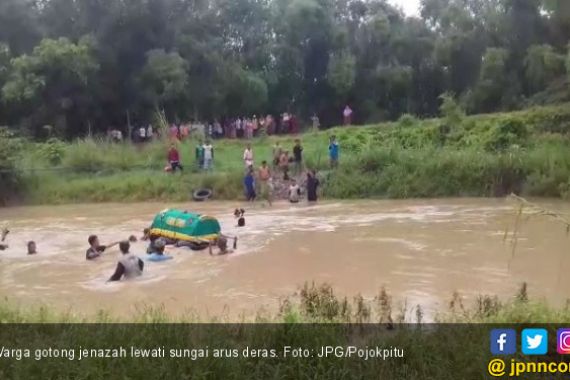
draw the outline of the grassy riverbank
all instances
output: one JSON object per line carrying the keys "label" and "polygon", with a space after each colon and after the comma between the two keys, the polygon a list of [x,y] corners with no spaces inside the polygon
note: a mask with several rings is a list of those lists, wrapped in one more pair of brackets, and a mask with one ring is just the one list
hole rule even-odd
{"label": "grassy riverbank", "polygon": [[[340,128],[301,135],[307,166],[323,172],[323,196],[333,198],[391,197],[500,196],[514,191],[523,195],[567,198],[570,194],[570,106],[536,108],[518,112],[465,117],[452,113],[441,119],[419,120],[405,114],[398,122],[362,127]],[[19,202],[42,203],[165,200],[179,201],[188,200],[192,189],[207,187],[214,189],[216,199],[238,199],[243,196],[242,186],[243,164],[241,159],[245,141],[215,141],[215,170],[208,175],[195,170],[194,151],[196,141],[187,141],[179,145],[185,170],[183,175],[169,175],[163,172],[168,142],[156,142],[144,145],[116,144],[93,140],[80,140],[70,144],[57,142],[39,144],[21,140],[14,166],[20,186],[16,193]],[[278,140],[284,148],[292,149],[294,137],[257,138],[253,143],[256,164],[271,158],[271,146]],[[339,170],[328,171],[328,137],[333,134],[337,135],[342,149]]]}
{"label": "grassy riverbank", "polygon": [[[410,305],[404,300],[395,300],[383,287],[374,298],[366,299],[359,295],[350,298],[338,296],[328,284],[310,284],[306,283],[296,294],[281,300],[277,311],[260,310],[253,319],[249,318],[242,321],[265,323],[344,323],[419,324],[426,323],[425,311],[421,305]],[[429,322],[448,323],[570,323],[569,302],[563,307],[551,307],[546,302],[529,299],[526,283],[510,300],[504,301],[490,295],[480,295],[471,303],[465,302],[459,293],[450,294],[449,302],[429,318]],[[21,307],[5,298],[0,303],[0,323],[123,323],[127,322],[142,323],[231,323],[236,322],[235,318],[229,319],[228,315],[203,319],[193,311],[178,315],[170,315],[159,306],[138,306],[131,316],[120,318],[103,309],[95,315],[77,314],[73,311],[62,312],[47,305],[35,307]]]}
{"label": "grassy riverbank", "polygon": [[[283,302],[277,314],[260,313],[255,324],[230,324],[222,318],[205,321],[214,323],[196,325],[179,323],[204,322],[193,316],[173,317],[158,309],[143,310],[127,321],[121,321],[103,312],[89,318],[80,318],[68,313],[62,314],[47,307],[31,310],[21,310],[0,301],[0,339],[4,348],[26,348],[30,350],[28,358],[15,359],[16,353],[7,359],[5,351],[0,359],[0,378],[112,379],[138,378],[230,378],[234,379],[267,378],[292,379],[309,378],[330,379],[375,378],[398,379],[435,379],[439,380],[487,378],[487,364],[491,358],[489,350],[489,333],[492,328],[520,328],[519,324],[538,323],[556,336],[555,323],[570,323],[568,308],[554,309],[544,304],[529,302],[524,285],[513,301],[502,303],[493,297],[481,296],[473,306],[464,306],[458,296],[453,297],[448,310],[443,310],[437,325],[424,325],[422,310],[417,307],[397,307],[383,290],[371,301],[358,296],[351,300],[338,298],[328,286],[306,285],[294,299]],[[377,347],[389,357],[377,357],[321,355],[323,347],[346,347],[351,346],[375,353]],[[79,350],[102,349],[125,349],[124,354],[117,353],[118,357],[79,357]],[[157,350],[159,357],[141,358],[132,350]],[[529,361],[529,356],[514,355],[518,361]],[[91,323],[51,324],[54,322],[97,322]],[[50,356],[54,347],[59,353],[57,357]],[[136,325],[110,322],[136,322]],[[180,356],[186,348],[188,356]],[[296,356],[290,353],[301,352]]]}

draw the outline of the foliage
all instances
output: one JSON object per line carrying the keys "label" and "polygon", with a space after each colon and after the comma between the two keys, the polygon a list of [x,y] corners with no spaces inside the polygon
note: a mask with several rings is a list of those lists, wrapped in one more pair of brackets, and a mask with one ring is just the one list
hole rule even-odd
{"label": "foliage", "polygon": [[60,164],[64,155],[65,145],[63,142],[55,138],[49,138],[45,143],[41,145],[40,150],[43,157],[52,165],[56,165]]}
{"label": "foliage", "polygon": [[16,166],[21,148],[21,141],[15,138],[13,134],[5,127],[0,127],[0,182],[3,186],[0,186],[0,204],[5,203],[11,195],[12,195],[18,190],[20,183],[20,178],[19,174],[16,170]]}
{"label": "foliage", "polygon": [[355,72],[356,60],[353,55],[347,52],[342,52],[338,55],[334,55],[329,62],[328,71],[328,79],[329,83],[334,89],[339,96],[346,96],[353,87],[355,80]]}
{"label": "foliage", "polygon": [[185,88],[188,84],[188,75],[186,71],[186,61],[177,53],[167,53],[163,50],[150,50],[146,55],[146,63],[142,70],[140,79],[142,88],[145,88],[148,95],[152,103],[156,107],[164,106],[166,103],[176,101],[176,99],[184,94]]}
{"label": "foliage", "polygon": [[0,87],[2,91],[0,106],[0,124],[18,128],[37,137],[46,137],[41,128],[52,124],[56,135],[62,137],[84,137],[88,130],[104,133],[110,126],[125,129],[127,109],[132,125],[152,123],[157,106],[171,122],[272,113],[294,112],[305,122],[316,111],[324,127],[340,124],[343,104],[350,103],[355,123],[397,119],[405,113],[424,119],[439,114],[439,95],[452,92],[469,114],[519,109],[527,104],[542,104],[567,101],[567,89],[555,91],[555,96],[540,95],[558,84],[568,71],[564,57],[568,56],[567,42],[570,35],[569,7],[563,1],[513,0],[422,0],[420,17],[410,18],[385,1],[337,0],[213,0],[209,2],[188,0],[94,2],[90,0],[60,0],[30,1],[4,0],[0,8]]}
{"label": "foliage", "polygon": [[[63,133],[74,134],[67,122],[67,116],[80,113],[85,110],[88,85],[92,76],[98,69],[98,65],[93,56],[93,41],[87,37],[82,39],[77,43],[73,43],[66,38],[52,39],[44,39],[33,51],[32,55],[24,55],[14,58],[11,63],[12,69],[2,89],[2,94],[4,101],[11,105],[25,104],[32,112],[32,116],[43,122],[42,126],[48,123],[52,124]],[[40,126],[36,124],[34,133],[38,132]]]}
{"label": "foliage", "polygon": [[451,94],[446,93],[439,96],[442,102],[440,107],[440,111],[443,118],[444,122],[447,127],[455,126],[461,124],[462,121],[465,115],[464,111],[462,109]]}
{"label": "foliage", "polygon": [[564,69],[564,57],[556,53],[551,45],[534,45],[529,48],[524,62],[525,68],[525,74],[528,85],[533,92],[536,92],[544,89],[548,83],[561,76]]}

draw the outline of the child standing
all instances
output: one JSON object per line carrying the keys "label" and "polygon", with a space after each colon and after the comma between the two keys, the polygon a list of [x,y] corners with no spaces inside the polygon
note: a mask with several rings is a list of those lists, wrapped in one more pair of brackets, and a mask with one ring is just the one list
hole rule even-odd
{"label": "child standing", "polygon": [[329,152],[330,164],[331,168],[335,168],[338,167],[339,153],[339,146],[335,135],[334,135],[330,137]]}

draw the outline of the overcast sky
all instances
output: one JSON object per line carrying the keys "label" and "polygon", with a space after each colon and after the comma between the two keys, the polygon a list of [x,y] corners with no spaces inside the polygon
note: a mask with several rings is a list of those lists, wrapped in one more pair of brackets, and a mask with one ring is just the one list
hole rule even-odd
{"label": "overcast sky", "polygon": [[393,4],[402,7],[407,16],[408,15],[419,15],[419,6],[420,0],[391,0],[389,1]]}

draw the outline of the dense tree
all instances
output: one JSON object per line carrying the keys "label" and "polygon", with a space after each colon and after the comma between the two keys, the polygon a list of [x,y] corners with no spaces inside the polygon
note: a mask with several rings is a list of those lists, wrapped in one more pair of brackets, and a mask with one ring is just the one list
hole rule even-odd
{"label": "dense tree", "polygon": [[[31,55],[23,55],[13,59],[11,72],[2,89],[3,99],[9,104],[25,105],[27,110],[32,112],[28,116],[31,129],[43,125],[50,125],[62,133],[70,135],[86,130],[86,112],[90,100],[87,89],[90,81],[98,68],[98,63],[94,60],[92,42],[89,38],[83,38],[76,45],[64,37],[56,40],[45,39],[36,47]],[[81,130],[72,130],[73,126]]]}
{"label": "dense tree", "polygon": [[490,112],[521,107],[540,95],[541,101],[548,101],[549,90],[556,89],[554,100],[568,98],[559,94],[566,89],[569,69],[570,8],[566,0],[421,0],[421,17],[408,17],[385,0],[5,0],[0,3],[0,122],[41,136],[44,125],[52,125],[57,133],[70,137],[84,134],[88,130],[103,131],[112,126],[124,127],[129,114],[131,123],[148,123],[160,108],[170,120],[208,119],[290,111],[304,118],[317,111],[324,125],[339,124],[343,105],[351,104],[356,122],[396,119],[405,113],[426,117],[438,114],[444,93],[453,93],[469,113]]}

